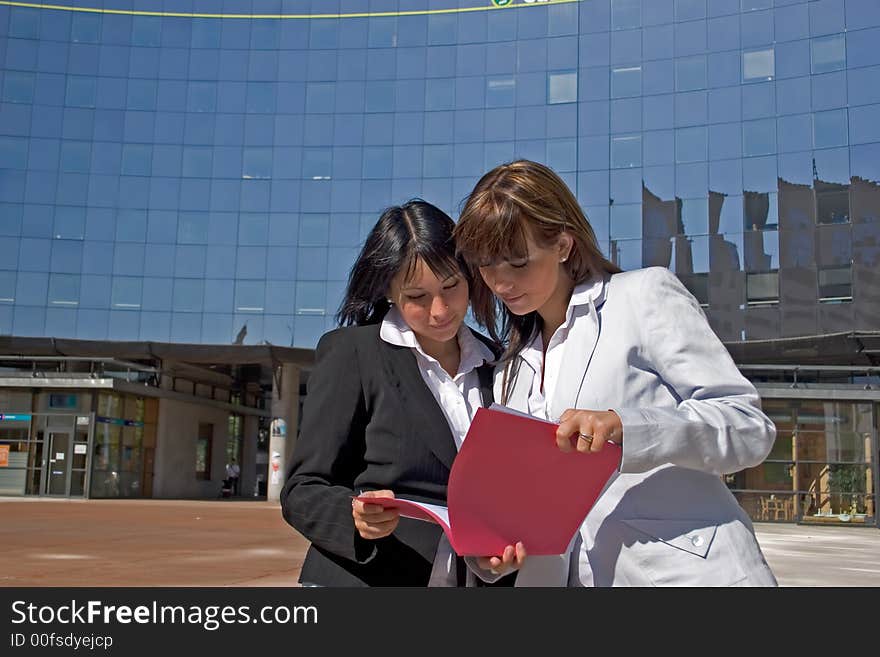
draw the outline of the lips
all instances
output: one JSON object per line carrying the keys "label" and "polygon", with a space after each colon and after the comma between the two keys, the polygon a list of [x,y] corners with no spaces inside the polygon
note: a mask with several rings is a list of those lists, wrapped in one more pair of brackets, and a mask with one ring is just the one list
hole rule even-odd
{"label": "lips", "polygon": [[508,304],[515,303],[520,300],[525,296],[524,294],[520,294],[520,295],[508,297],[502,297],[503,303]]}
{"label": "lips", "polygon": [[453,318],[442,324],[430,325],[432,329],[437,330],[442,330],[451,327],[455,319]]}

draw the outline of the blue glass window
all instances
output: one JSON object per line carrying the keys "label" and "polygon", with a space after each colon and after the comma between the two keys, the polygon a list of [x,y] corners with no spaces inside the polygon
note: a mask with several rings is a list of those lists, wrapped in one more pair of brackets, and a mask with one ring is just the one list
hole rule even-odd
{"label": "blue glass window", "polygon": [[703,161],[707,160],[708,140],[706,127],[693,127],[695,128],[679,129],[675,131],[675,151],[677,163]]}
{"label": "blue glass window", "polygon": [[637,96],[641,94],[641,83],[642,71],[641,66],[611,68],[611,97],[616,98],[631,96]]}
{"label": "blue glass window", "polygon": [[56,239],[73,239],[80,240],[84,238],[85,222],[86,211],[84,207],[78,207],[56,206],[55,211],[55,223],[53,235]]}
{"label": "blue glass window", "polygon": [[611,23],[612,29],[623,29],[636,28],[641,26],[641,0],[611,0]]}
{"label": "blue glass window", "polygon": [[640,238],[642,235],[642,208],[640,204],[628,204],[618,205],[616,204],[611,207],[611,239],[618,239]]}
{"label": "blue glass window", "polygon": [[675,21],[686,21],[698,19],[706,17],[706,0],[675,0]]}
{"label": "blue glass window", "polygon": [[709,230],[709,203],[708,198],[700,198],[696,199],[684,199],[681,203],[681,217],[683,226],[684,234],[691,236],[702,235],[708,234]]}
{"label": "blue glass window", "polygon": [[142,298],[142,291],[143,279],[140,277],[121,277],[116,276],[112,279],[111,302],[112,308],[128,310],[140,309]]}
{"label": "blue glass window", "polygon": [[208,240],[208,213],[204,212],[180,212],[178,220],[178,242],[182,244],[205,244]]}
{"label": "blue glass window", "polygon": [[861,144],[871,142],[880,142],[880,104],[875,104],[858,107],[850,107],[849,115],[850,142],[856,144]]}
{"label": "blue glass window", "polygon": [[39,305],[45,305],[47,296],[48,282],[48,273],[35,273],[20,271],[17,276],[15,298],[18,304]]}
{"label": "blue glass window", "polygon": [[173,272],[175,276],[185,278],[202,278],[205,276],[207,247],[199,245],[178,245],[175,250],[175,266]]}
{"label": "blue glass window", "polygon": [[547,92],[547,102],[552,104],[574,102],[577,100],[577,71],[569,71],[567,72],[554,72],[548,73]]}
{"label": "blue glass window", "polygon": [[808,113],[798,115],[786,116],[780,117],[777,121],[777,139],[779,151],[781,152],[804,151],[810,148],[812,141],[811,134],[812,130],[811,123],[811,117]]}
{"label": "blue glass window", "polygon": [[80,305],[89,308],[109,308],[110,304],[110,276],[82,276],[80,291]]}
{"label": "blue glass window", "polygon": [[810,10],[810,27],[812,35],[819,35],[837,32],[843,32],[845,28],[845,13],[843,0],[818,0],[809,4]]}
{"label": "blue glass window", "polygon": [[764,119],[755,121],[747,121],[742,124],[743,136],[743,153],[745,156],[768,155],[776,152],[776,125],[774,120],[770,119]]}
{"label": "blue glass window", "polygon": [[839,34],[826,37],[811,39],[811,53],[812,71],[814,74],[819,73],[824,73],[845,68],[846,64],[846,58],[845,39],[843,34]]}
{"label": "blue glass window", "polygon": [[810,107],[811,101],[811,86],[810,77],[801,77],[784,80],[778,80],[776,83],[776,100],[777,110],[779,114],[799,114],[805,111]]}
{"label": "blue glass window", "polygon": [[674,57],[674,29],[672,25],[660,25],[643,29],[642,48],[643,56],[645,60],[660,59],[666,59]]}
{"label": "blue glass window", "polygon": [[773,43],[774,37],[773,31],[774,25],[773,16],[771,11],[758,11],[741,14],[741,39],[743,48],[751,48]]}
{"label": "blue glass window", "polygon": [[768,48],[766,49],[743,52],[743,81],[769,80],[773,78],[775,74],[774,48]]}
{"label": "blue glass window", "polygon": [[82,241],[78,240],[56,240],[52,240],[52,249],[50,270],[54,272],[69,273],[78,273],[81,271],[83,252]]}
{"label": "blue glass window", "polygon": [[846,71],[836,72],[812,76],[811,80],[812,88],[812,107],[813,111],[845,106],[847,102],[846,93]]}
{"label": "blue glass window", "polygon": [[191,81],[188,86],[187,103],[187,111],[194,112],[212,112],[216,111],[217,97],[217,83],[213,82],[207,82]]}
{"label": "blue glass window", "polygon": [[684,91],[707,88],[707,65],[705,56],[699,55],[675,60],[675,65],[676,91]]}
{"label": "blue glass window", "polygon": [[612,167],[617,168],[640,167],[642,163],[642,139],[640,135],[624,135],[613,137],[611,141],[611,163]]}
{"label": "blue glass window", "polygon": [[727,123],[710,126],[709,130],[709,155],[712,160],[723,160],[740,157],[742,154],[742,145],[741,124],[737,123]]}
{"label": "blue glass window", "polygon": [[649,61],[644,63],[642,77],[642,90],[645,95],[658,94],[672,92],[675,87],[675,76],[673,60],[667,60]]}
{"label": "blue glass window", "polygon": [[296,286],[295,306],[297,314],[325,314],[326,302],[326,284],[322,281],[297,281]]}
{"label": "blue glass window", "polygon": [[174,279],[173,286],[173,297],[172,310],[179,312],[201,312],[203,308],[204,288],[204,281],[199,279]]}
{"label": "blue glass window", "polygon": [[[0,271],[0,304],[10,304],[15,301],[16,271]],[[9,266],[15,266],[14,264]]]}
{"label": "blue glass window", "polygon": [[[619,64],[639,63],[643,57],[641,52],[643,39],[641,30],[622,30],[611,33],[610,48],[610,63]],[[550,42],[551,46],[550,68],[561,68],[569,66],[576,58],[576,41],[572,39],[555,39]],[[571,44],[570,50],[554,47],[561,42]],[[595,61],[590,65],[597,65],[600,63]]]}
{"label": "blue glass window", "polygon": [[814,148],[825,148],[846,145],[848,136],[847,114],[845,109],[813,113]]}

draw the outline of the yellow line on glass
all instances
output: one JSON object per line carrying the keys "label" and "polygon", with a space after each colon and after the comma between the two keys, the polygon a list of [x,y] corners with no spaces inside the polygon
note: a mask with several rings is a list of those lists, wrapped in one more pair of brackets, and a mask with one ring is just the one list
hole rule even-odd
{"label": "yellow line on glass", "polygon": [[535,2],[497,6],[491,3],[485,6],[399,11],[319,14],[235,14],[149,11],[84,7],[0,0],[0,6],[102,14],[180,18],[241,19],[265,19],[288,20],[368,18],[454,14],[524,8],[545,7],[555,5],[576,3],[582,0],[539,0]]}

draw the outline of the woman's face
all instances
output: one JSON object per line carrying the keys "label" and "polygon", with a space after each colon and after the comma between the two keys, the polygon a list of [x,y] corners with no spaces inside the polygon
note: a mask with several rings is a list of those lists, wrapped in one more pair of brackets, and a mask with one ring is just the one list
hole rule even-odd
{"label": "woman's face", "polygon": [[461,272],[442,280],[420,259],[409,280],[404,280],[406,272],[399,272],[392,280],[390,291],[390,298],[397,306],[406,323],[420,339],[425,338],[438,342],[445,342],[454,339],[467,312],[469,301],[469,287]]}
{"label": "woman's face", "polygon": [[484,264],[479,269],[485,283],[513,314],[521,316],[545,308],[548,302],[557,297],[564,297],[571,292],[572,283],[561,264],[568,256],[573,244],[571,237],[563,232],[554,244],[548,247],[538,245],[530,235],[526,234],[527,257],[509,260],[501,260]]}

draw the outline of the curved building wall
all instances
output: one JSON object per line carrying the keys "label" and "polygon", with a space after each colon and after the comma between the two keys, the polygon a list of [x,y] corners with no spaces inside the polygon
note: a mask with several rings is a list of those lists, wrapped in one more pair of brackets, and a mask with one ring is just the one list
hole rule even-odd
{"label": "curved building wall", "polygon": [[228,343],[236,340],[311,347],[332,324],[347,274],[362,238],[384,207],[419,195],[456,215],[459,203],[486,169],[519,156],[539,160],[559,171],[582,201],[606,252],[624,268],[658,264],[672,268],[705,304],[718,335],[729,341],[880,327],[880,189],[880,5],[874,0],[586,0],[577,2],[510,0],[314,0],[194,1],[68,0],[61,9],[33,8],[0,1],[0,334],[122,340]]}

